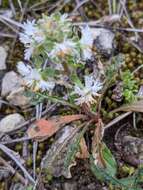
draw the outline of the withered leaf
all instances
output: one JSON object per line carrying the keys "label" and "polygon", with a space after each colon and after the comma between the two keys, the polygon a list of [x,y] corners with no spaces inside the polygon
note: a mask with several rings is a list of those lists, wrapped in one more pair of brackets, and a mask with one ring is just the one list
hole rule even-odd
{"label": "withered leaf", "polygon": [[97,164],[102,167],[106,166],[105,165],[105,164],[102,153],[102,144],[103,128],[103,124],[101,119],[99,119],[96,125],[96,126],[92,142],[92,157],[93,155],[95,165],[97,165]]}
{"label": "withered leaf", "polygon": [[89,154],[87,146],[84,138],[81,138],[80,143],[80,149],[78,153],[77,151],[76,157],[81,159],[85,159],[89,157]]}
{"label": "withered leaf", "polygon": [[76,165],[76,162],[72,162],[72,164],[68,167],[69,168],[65,167],[65,158],[69,149],[70,145],[74,143],[78,135],[79,128],[75,126],[67,125],[67,126],[60,130],[57,134],[57,138],[55,142],[53,143],[51,147],[47,152],[45,156],[42,160],[41,165],[41,169],[46,172],[46,171],[52,175],[56,177],[62,176],[62,175],[67,178],[70,178],[71,176],[70,170],[71,166]]}
{"label": "withered leaf", "polygon": [[40,141],[44,140],[49,137],[50,137],[56,133],[60,128],[69,123],[73,121],[82,119],[86,119],[86,116],[81,114],[77,114],[77,115],[58,116],[52,116],[54,117],[47,119],[49,120],[41,119],[39,120],[27,130],[28,137],[33,138]]}
{"label": "withered leaf", "polygon": [[136,112],[143,112],[143,100],[139,100],[137,101],[136,101],[130,104],[122,106],[112,111],[112,113],[119,112],[120,111],[131,112],[129,111]]}

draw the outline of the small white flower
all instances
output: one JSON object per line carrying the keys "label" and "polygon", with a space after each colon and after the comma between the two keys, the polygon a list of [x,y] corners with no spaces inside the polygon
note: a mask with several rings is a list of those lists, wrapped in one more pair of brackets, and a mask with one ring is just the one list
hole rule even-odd
{"label": "small white flower", "polygon": [[19,38],[21,42],[25,45],[30,44],[32,43],[32,39],[31,36],[28,35],[24,33],[20,33],[20,37]]}
{"label": "small white flower", "polygon": [[64,22],[68,21],[72,21],[70,20],[72,19],[68,18],[68,14],[66,13],[62,15],[61,16],[60,21]]}
{"label": "small white flower", "polygon": [[53,88],[55,87],[55,82],[51,81],[47,81],[49,82],[42,80],[40,80],[39,84],[39,88],[43,90],[41,91],[46,91],[46,90],[50,91],[54,89]]}
{"label": "small white flower", "polygon": [[26,48],[24,51],[24,59],[26,60],[30,60],[31,57],[34,51],[34,47],[31,46],[31,47]]}
{"label": "small white flower", "polygon": [[65,40],[61,43],[56,43],[55,46],[49,55],[50,56],[53,58],[57,56],[63,58],[67,55],[77,54],[76,53],[75,47],[76,45],[73,41],[69,40]]}
{"label": "small white flower", "polygon": [[31,58],[31,54],[32,55],[36,45],[37,42],[38,44],[44,41],[45,37],[44,33],[36,26],[35,21],[36,20],[30,21],[27,20],[27,22],[24,22],[23,27],[23,29],[24,31],[20,33],[20,41],[24,44],[26,48],[24,58],[26,59],[24,60],[28,60]]}
{"label": "small white flower", "polygon": [[31,22],[27,20],[28,21],[23,24],[23,30],[25,30],[21,33],[20,34],[20,40],[23,44],[27,45],[25,44],[30,44],[34,41],[39,43],[43,41],[45,38],[44,34],[40,28],[37,28],[39,27],[35,24],[35,20],[34,20]]}
{"label": "small white flower", "polygon": [[86,59],[91,59],[92,53],[92,49],[94,38],[93,34],[91,30],[87,25],[84,29],[82,26],[81,31],[82,36],[80,41],[82,48],[83,55],[83,59],[88,60]]}
{"label": "small white flower", "polygon": [[31,71],[31,67],[29,65],[25,66],[25,65],[21,60],[19,63],[18,61],[17,68],[19,73],[23,76],[29,75]]}
{"label": "small white flower", "polygon": [[33,81],[40,81],[41,79],[41,77],[39,73],[36,69],[33,69],[30,65],[26,65],[22,62],[19,62],[17,65],[18,72],[23,76],[25,81],[27,82],[25,83],[29,85],[28,86],[32,85]]}
{"label": "small white flower", "polygon": [[30,20],[26,20],[28,21],[23,23],[23,27],[24,33],[30,36],[31,34],[32,36],[35,31],[35,20],[29,21]]}
{"label": "small white flower", "polygon": [[89,105],[95,102],[95,101],[94,97],[97,96],[99,96],[98,91],[102,89],[102,85],[100,81],[99,80],[98,78],[96,81],[92,75],[89,76],[85,76],[85,85],[82,87],[80,87],[76,85],[75,86],[73,94],[76,94],[80,96],[79,98],[75,99],[77,105],[81,105],[81,104],[85,103]]}
{"label": "small white flower", "polygon": [[53,89],[55,85],[56,84],[52,81],[47,81],[43,80],[39,72],[37,71],[39,70],[34,69],[30,66],[29,65],[25,65],[23,62],[19,62],[17,66],[18,72],[22,75],[26,85],[29,87],[30,87],[34,88],[33,87],[37,89],[41,89],[43,91],[47,91],[45,90],[49,91]]}
{"label": "small white flower", "polygon": [[20,33],[20,40],[24,45],[29,44],[31,44],[32,40],[32,36],[33,36],[36,30],[35,24],[35,20],[31,21],[27,20],[27,22],[24,22],[22,26],[23,26],[23,32]]}

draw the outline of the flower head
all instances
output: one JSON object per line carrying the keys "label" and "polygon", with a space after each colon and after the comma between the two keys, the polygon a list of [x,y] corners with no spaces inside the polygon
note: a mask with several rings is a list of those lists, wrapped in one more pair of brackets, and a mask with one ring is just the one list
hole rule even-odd
{"label": "flower head", "polygon": [[35,24],[35,20],[31,21],[27,20],[27,22],[24,22],[22,26],[23,26],[23,32],[20,33],[20,40],[24,45],[29,44],[32,42],[32,38],[34,35],[36,29]]}
{"label": "flower head", "polygon": [[20,40],[24,45],[26,47],[25,52],[25,60],[29,60],[32,55],[35,48],[37,44],[38,42],[38,44],[44,41],[45,37],[44,34],[40,28],[35,24],[35,20],[31,21],[27,20],[27,22],[24,22],[23,25],[23,29],[24,31],[20,33]]}
{"label": "flower head", "polygon": [[73,41],[66,39],[68,40],[65,40],[61,43],[56,43],[55,46],[49,55],[53,58],[57,56],[60,58],[63,58],[67,55],[71,55],[76,54],[76,50],[75,49],[76,45]]}
{"label": "flower head", "polygon": [[82,87],[77,86],[79,85],[75,85],[74,92],[74,94],[76,94],[80,97],[74,100],[76,100],[76,104],[79,105],[83,104],[84,103],[88,104],[89,105],[95,102],[95,96],[99,96],[98,91],[102,89],[102,83],[98,80],[100,79],[96,79],[96,81],[92,75],[88,76],[85,76],[85,85]]}
{"label": "flower head", "polygon": [[29,21],[28,19],[26,23],[25,21],[23,24],[23,29],[25,33],[25,34],[29,35],[33,35],[33,34],[35,30],[35,20]]}
{"label": "flower head", "polygon": [[80,42],[80,43],[82,47],[83,59],[88,60],[86,59],[91,59],[92,53],[92,49],[94,38],[93,34],[91,30],[87,25],[84,29],[82,26],[81,31],[82,36]]}
{"label": "flower head", "polygon": [[26,48],[24,51],[24,56],[25,60],[30,60],[31,57],[34,51],[34,47],[31,46],[31,47]]}
{"label": "flower head", "polygon": [[35,69],[33,69],[30,65],[26,65],[22,62],[19,62],[17,66],[18,72],[22,75],[26,86],[31,87],[35,89],[36,89],[40,90],[39,89],[43,91],[48,91],[53,90],[54,86],[55,86],[55,82],[53,81],[47,81],[43,80],[41,76],[39,71]]}

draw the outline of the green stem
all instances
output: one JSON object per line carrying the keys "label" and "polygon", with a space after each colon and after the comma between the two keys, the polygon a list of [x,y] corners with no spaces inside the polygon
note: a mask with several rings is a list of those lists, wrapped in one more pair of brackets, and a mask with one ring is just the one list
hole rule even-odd
{"label": "green stem", "polygon": [[56,103],[60,103],[64,105],[66,105],[75,109],[79,110],[79,107],[74,104],[72,104],[68,102],[58,98],[59,97],[55,97],[48,95],[44,95],[40,93],[37,92],[36,94],[46,99],[48,99]]}
{"label": "green stem", "polygon": [[64,69],[65,74],[68,76],[69,75],[70,77],[70,73],[71,74],[68,66],[66,62],[64,61],[63,60],[62,65]]}

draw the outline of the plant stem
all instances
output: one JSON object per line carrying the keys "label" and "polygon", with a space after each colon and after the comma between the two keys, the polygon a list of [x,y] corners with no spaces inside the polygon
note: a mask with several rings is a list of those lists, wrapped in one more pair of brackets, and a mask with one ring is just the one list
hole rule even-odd
{"label": "plant stem", "polygon": [[62,63],[62,65],[64,69],[65,74],[70,76],[70,74],[71,74],[67,64],[64,60]]}
{"label": "plant stem", "polygon": [[36,94],[46,99],[48,99],[56,103],[60,103],[64,105],[66,105],[78,110],[79,109],[78,106],[77,106],[74,104],[72,104],[68,102],[58,98],[59,97],[55,97],[48,95],[44,95],[38,92],[36,92]]}

